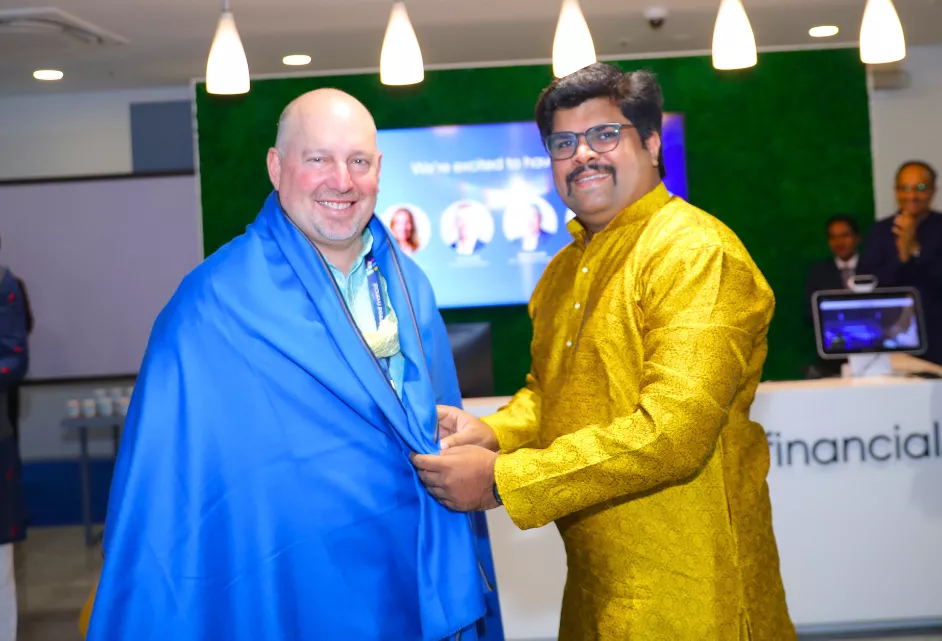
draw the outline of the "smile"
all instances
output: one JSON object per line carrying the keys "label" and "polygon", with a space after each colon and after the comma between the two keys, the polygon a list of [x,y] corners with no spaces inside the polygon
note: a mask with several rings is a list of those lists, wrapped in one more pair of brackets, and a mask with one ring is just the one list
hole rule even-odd
{"label": "smile", "polygon": [[580,184],[591,181],[596,180],[607,178],[609,174],[607,173],[597,173],[593,174],[579,178],[573,182]]}
{"label": "smile", "polygon": [[343,210],[347,209],[354,204],[351,202],[346,202],[324,201],[316,201],[321,205],[328,208],[336,210]]}

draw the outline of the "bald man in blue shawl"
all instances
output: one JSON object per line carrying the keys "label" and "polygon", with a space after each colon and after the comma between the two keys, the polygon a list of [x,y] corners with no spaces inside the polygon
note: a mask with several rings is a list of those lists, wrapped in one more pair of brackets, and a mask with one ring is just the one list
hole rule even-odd
{"label": "bald man in blue shawl", "polygon": [[374,214],[381,161],[374,122],[362,103],[337,90],[318,90],[298,98],[284,111],[267,163],[274,189],[254,223],[189,275],[156,321],[132,401],[115,472],[106,524],[103,568],[86,636],[93,641],[477,640],[501,638],[496,599],[480,557],[490,555],[476,519],[446,509],[425,492],[408,454],[438,452],[436,404],[457,404],[461,400],[447,334],[427,279],[411,260],[402,255]]}

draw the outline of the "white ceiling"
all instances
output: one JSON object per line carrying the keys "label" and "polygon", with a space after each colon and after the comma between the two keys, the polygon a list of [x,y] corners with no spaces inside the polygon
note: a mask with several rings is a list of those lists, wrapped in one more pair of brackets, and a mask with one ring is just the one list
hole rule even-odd
{"label": "white ceiling", "polygon": [[[82,20],[126,39],[126,44],[102,46],[81,44],[59,35],[0,34],[0,95],[42,92],[104,90],[186,84],[204,76],[206,59],[221,7],[221,0],[61,0],[56,7]],[[391,0],[231,0],[252,75],[373,69],[377,67]],[[407,5],[427,65],[494,62],[550,58],[559,0],[407,0]],[[581,0],[599,56],[610,56],[709,50],[719,0]],[[858,36],[865,0],[744,0],[760,48],[854,43]],[[895,0],[910,45],[942,42],[942,0]],[[661,30],[651,30],[642,12],[649,6],[663,6],[671,11]],[[806,34],[811,25],[834,24],[842,29],[837,37],[816,41]],[[30,76],[36,68],[62,69],[66,78],[56,83],[40,83]],[[49,7],[49,0],[2,0],[3,10]],[[307,67],[283,67],[281,57],[293,53],[307,53],[314,59]]]}

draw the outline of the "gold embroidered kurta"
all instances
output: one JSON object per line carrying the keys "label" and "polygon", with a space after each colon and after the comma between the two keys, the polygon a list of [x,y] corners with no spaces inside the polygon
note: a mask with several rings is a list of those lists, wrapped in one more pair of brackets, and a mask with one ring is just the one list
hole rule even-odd
{"label": "gold embroidered kurta", "polygon": [[495,430],[501,449],[495,468],[496,483],[509,516],[522,529],[556,522],[568,555],[568,575],[562,610],[560,641],[794,640],[780,575],[766,476],[770,465],[764,429],[748,418],[767,352],[767,331],[774,307],[773,293],[738,238],[719,221],[669,193],[662,184],[620,214],[588,243],[579,221],[569,223],[575,239],[550,263],[534,292],[529,309],[533,323],[532,368],[524,388],[498,413],[484,419]]}

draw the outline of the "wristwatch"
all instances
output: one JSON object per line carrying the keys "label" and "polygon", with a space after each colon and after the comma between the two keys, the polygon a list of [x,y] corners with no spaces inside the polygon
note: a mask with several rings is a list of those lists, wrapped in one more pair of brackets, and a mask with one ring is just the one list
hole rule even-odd
{"label": "wristwatch", "polygon": [[497,487],[496,482],[495,482],[493,486],[493,493],[494,497],[496,500],[498,505],[502,507],[503,503],[501,498]]}

